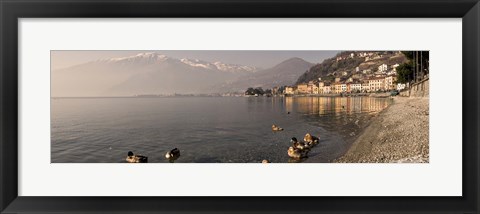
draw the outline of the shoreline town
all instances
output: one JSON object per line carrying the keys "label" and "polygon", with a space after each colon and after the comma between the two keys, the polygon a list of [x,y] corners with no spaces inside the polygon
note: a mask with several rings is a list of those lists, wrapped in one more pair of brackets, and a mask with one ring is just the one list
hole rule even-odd
{"label": "shoreline town", "polygon": [[[386,97],[393,96],[393,103],[373,118],[362,132],[356,138],[346,153],[332,162],[345,163],[385,163],[389,162],[406,163],[429,163],[429,78],[428,65],[420,52],[413,52],[409,64],[402,64],[402,66],[409,65],[412,72],[403,81],[398,81],[399,75],[396,70],[401,66],[397,63],[389,65],[382,63],[373,73],[371,69],[361,70],[358,65],[352,73],[345,72],[331,76],[326,82],[320,78],[297,84],[293,86],[286,86],[281,88],[275,87],[265,92],[266,96],[280,92],[283,96],[365,96]],[[337,57],[336,62],[348,59],[353,59],[357,57],[365,57],[365,62],[369,61],[371,57],[383,57],[372,53],[364,53],[360,52]],[[258,96],[255,90],[253,92],[250,87],[244,94]]]}

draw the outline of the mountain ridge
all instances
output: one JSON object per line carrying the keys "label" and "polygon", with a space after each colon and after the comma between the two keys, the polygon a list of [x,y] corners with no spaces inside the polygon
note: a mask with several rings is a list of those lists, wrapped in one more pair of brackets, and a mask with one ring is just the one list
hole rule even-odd
{"label": "mountain ridge", "polygon": [[250,87],[256,88],[257,87],[261,87],[265,89],[280,86],[285,86],[294,84],[301,74],[302,74],[312,66],[316,64],[314,64],[306,61],[298,57],[293,57],[283,61],[276,65],[270,68],[262,70],[252,74],[245,76],[240,77],[233,81],[219,86],[215,89],[222,92],[241,92],[245,90]]}
{"label": "mountain ridge", "polygon": [[[259,79],[255,84],[270,86],[277,84],[283,84],[285,75],[289,83],[298,78],[300,72],[298,68],[300,67],[302,72],[313,64],[297,57],[288,59],[268,69],[261,70],[254,66],[231,64],[220,62],[209,62],[197,59],[190,59],[184,58],[180,59],[174,58],[155,52],[148,52],[125,57],[99,59],[78,65],[52,71],[52,96],[56,97],[97,96],[132,96],[140,94],[162,94],[185,93],[219,93],[233,90],[220,87],[219,86],[228,86],[231,82],[242,81],[249,83],[251,78]],[[238,91],[244,90],[243,86]]]}

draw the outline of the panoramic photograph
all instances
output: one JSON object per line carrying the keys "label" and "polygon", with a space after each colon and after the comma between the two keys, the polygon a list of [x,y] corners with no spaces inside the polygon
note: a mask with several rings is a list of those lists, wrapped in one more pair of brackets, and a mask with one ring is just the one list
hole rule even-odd
{"label": "panoramic photograph", "polygon": [[51,50],[51,163],[264,163],[429,163],[429,51],[417,50],[334,51],[318,50],[88,50]]}

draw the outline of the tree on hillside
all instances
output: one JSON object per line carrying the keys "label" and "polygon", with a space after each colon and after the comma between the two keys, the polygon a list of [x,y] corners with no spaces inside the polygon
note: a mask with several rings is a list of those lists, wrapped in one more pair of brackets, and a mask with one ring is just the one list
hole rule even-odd
{"label": "tree on hillside", "polygon": [[[402,64],[398,67],[396,68],[397,72],[397,82],[402,83],[406,83],[410,81],[414,81],[415,79],[415,67],[417,67],[419,74],[416,75],[425,75],[429,73],[429,51],[417,51],[419,52],[409,51],[402,51],[402,52],[408,60],[409,61]],[[415,63],[415,61],[416,59],[419,62]],[[416,56],[415,53],[418,55]]]}
{"label": "tree on hillside", "polygon": [[397,82],[400,83],[406,83],[413,79],[413,66],[411,62],[409,60],[409,62],[401,64],[396,68],[397,74]]}
{"label": "tree on hillside", "polygon": [[[308,82],[312,80],[316,80],[319,78],[323,78],[330,73],[335,72],[341,72],[346,71],[348,72],[353,70],[363,62],[364,62],[364,58],[354,57],[356,58],[349,58],[338,61],[334,58],[330,58],[325,60],[321,63],[315,65],[299,77],[296,83],[299,84],[299,83]],[[341,52],[343,53],[337,54],[337,56],[346,56],[354,52]]]}
{"label": "tree on hillside", "polygon": [[412,51],[402,51],[402,54],[406,55],[404,56],[407,57],[408,60],[412,60],[414,55],[414,52]]}

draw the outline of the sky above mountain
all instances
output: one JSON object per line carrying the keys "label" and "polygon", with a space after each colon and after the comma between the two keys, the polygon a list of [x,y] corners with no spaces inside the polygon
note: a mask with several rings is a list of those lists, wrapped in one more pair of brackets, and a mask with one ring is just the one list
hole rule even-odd
{"label": "sky above mountain", "polygon": [[195,59],[211,62],[215,62],[219,61],[224,63],[244,65],[253,66],[266,69],[272,67],[281,62],[289,58],[298,57],[312,63],[321,63],[324,59],[332,57],[340,51],[293,51],[277,50],[273,51],[255,50],[198,50],[150,50],[128,51],[121,51],[117,50],[107,51],[63,51],[57,50],[55,51],[51,51],[51,69],[54,70],[61,69],[101,59],[128,57],[134,55],[147,52],[154,52],[166,55],[170,57],[182,59],[182,58]]}

